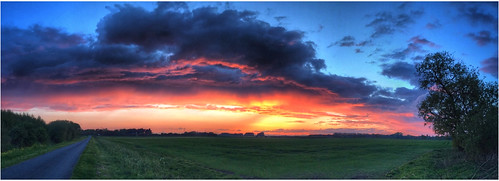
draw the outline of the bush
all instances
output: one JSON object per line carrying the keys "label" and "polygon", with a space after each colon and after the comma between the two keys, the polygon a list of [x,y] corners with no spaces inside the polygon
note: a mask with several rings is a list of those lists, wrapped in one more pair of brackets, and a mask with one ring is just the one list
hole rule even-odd
{"label": "bush", "polygon": [[69,141],[77,137],[80,133],[81,129],[79,124],[71,122],[72,121],[62,120],[57,120],[52,122],[47,125],[48,130],[48,134],[51,140],[55,143],[59,143],[65,141]]}
{"label": "bush", "polygon": [[47,125],[40,117],[35,118],[35,116],[24,113],[15,113],[10,110],[1,110],[1,151],[4,152],[14,148],[19,148],[32,146],[36,143],[45,143],[49,140],[49,136],[53,143],[57,143],[65,141],[69,141],[79,136],[81,129],[79,125],[70,121],[54,121]]}
{"label": "bush", "polygon": [[40,117],[36,118],[31,115],[23,113],[21,114],[13,112],[9,110],[2,110],[1,113],[2,142],[2,146],[1,148],[2,152],[6,151],[13,148],[25,147],[30,146],[36,143],[44,143],[48,140],[48,136],[45,123]]}

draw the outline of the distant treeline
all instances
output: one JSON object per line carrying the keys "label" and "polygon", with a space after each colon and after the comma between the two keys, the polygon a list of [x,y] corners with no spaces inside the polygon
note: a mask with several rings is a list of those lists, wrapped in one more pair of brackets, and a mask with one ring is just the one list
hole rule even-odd
{"label": "distant treeline", "polygon": [[[254,133],[250,132],[244,134],[242,133],[224,133],[218,134],[211,132],[199,132],[193,131],[181,133],[169,133],[153,134],[150,129],[139,128],[141,129],[120,129],[116,130],[100,129],[91,129],[83,130],[82,133],[83,135],[104,136],[153,136],[176,137],[266,137],[263,131],[255,135]],[[374,134],[350,133],[343,133],[325,134],[310,135],[307,137],[330,138],[385,138],[408,139],[429,139],[436,140],[451,139],[447,136],[431,136],[425,135],[417,136],[407,135],[403,135],[403,133],[398,132],[390,135]],[[272,136],[270,137],[290,137],[290,136]],[[297,136],[291,136],[292,138]],[[298,137],[304,137],[303,135]]]}
{"label": "distant treeline", "polygon": [[[229,137],[255,137],[255,134],[250,132],[244,134],[240,133],[224,133],[218,134],[211,132],[199,132],[193,131],[181,133],[169,133],[153,134],[150,129],[139,128],[141,129],[119,129],[115,130],[101,129],[88,129],[81,131],[82,135],[105,136],[164,136],[183,137],[187,136],[187,137],[191,136],[198,137],[212,137],[216,136]],[[265,136],[263,132],[256,134],[256,137],[260,137]]]}
{"label": "distant treeline", "polygon": [[69,141],[79,136],[81,130],[80,125],[66,120],[56,120],[46,125],[45,121],[38,116],[36,118],[32,115],[24,113],[15,113],[10,110],[1,110],[1,151],[4,152],[14,148],[19,148],[32,146],[33,144],[38,143],[42,144],[50,142],[57,143],[64,141]]}
{"label": "distant treeline", "polygon": [[387,138],[406,139],[421,139],[442,140],[449,140],[452,138],[448,136],[433,136],[423,135],[417,136],[407,135],[403,135],[403,133],[398,132],[390,135],[376,134],[351,133],[338,133],[322,135],[322,134],[313,135],[309,135],[309,137],[320,137],[341,138]]}
{"label": "distant treeline", "polygon": [[153,135],[151,129],[145,129],[141,128],[139,129],[121,129],[117,130],[99,129],[87,129],[82,131],[81,134],[84,135],[104,136],[151,136]]}

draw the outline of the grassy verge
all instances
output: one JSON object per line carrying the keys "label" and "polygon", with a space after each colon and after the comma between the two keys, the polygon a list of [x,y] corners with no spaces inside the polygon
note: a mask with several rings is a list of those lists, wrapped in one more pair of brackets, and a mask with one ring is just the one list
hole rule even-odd
{"label": "grassy verge", "polygon": [[450,149],[439,149],[425,154],[422,156],[405,164],[400,167],[393,170],[387,174],[387,178],[400,179],[498,179],[498,169],[497,156],[490,156],[478,162],[476,161],[469,161],[463,153]]}
{"label": "grassy verge", "polygon": [[79,172],[83,175],[74,174],[74,178],[125,179],[143,178],[141,179],[162,178],[190,179],[201,178],[207,179],[216,178],[275,178],[299,179],[310,178],[314,179],[321,178],[337,179],[350,178],[360,179],[375,178],[386,178],[386,173],[401,165],[417,158],[426,153],[436,149],[450,148],[450,141],[420,140],[372,139],[339,139],[295,138],[185,138],[143,137],[97,137],[91,144],[95,144],[95,151],[90,151],[94,146],[88,147],[90,153],[82,155],[81,160],[91,159],[86,157],[96,157],[96,162],[88,162],[89,172],[81,171],[78,165],[75,173]]}
{"label": "grassy verge", "polygon": [[82,140],[86,138],[87,137],[81,137],[72,141],[59,143],[57,144],[36,144],[30,147],[22,148],[18,148],[14,149],[1,153],[1,167],[2,169],[16,164],[21,162],[35,157],[51,151],[74,143]]}
{"label": "grassy verge", "polygon": [[97,170],[96,166],[98,162],[97,154],[98,156],[99,154],[99,150],[95,142],[95,141],[94,137],[92,137],[83,153],[82,154],[78,162],[73,171],[72,178],[75,179],[96,178],[97,178]]}

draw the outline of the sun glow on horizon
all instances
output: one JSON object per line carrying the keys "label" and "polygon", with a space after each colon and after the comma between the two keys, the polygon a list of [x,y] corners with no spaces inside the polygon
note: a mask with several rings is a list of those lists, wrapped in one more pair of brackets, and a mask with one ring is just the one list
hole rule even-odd
{"label": "sun glow on horizon", "polygon": [[[381,131],[386,133],[401,132],[408,134],[420,134],[420,131],[408,130],[403,126],[397,127],[401,123],[394,117],[407,117],[414,116],[407,113],[391,113],[384,116],[354,110],[359,106],[355,104],[347,106],[349,104],[325,105],[314,102],[312,98],[307,101],[302,99],[298,102],[288,99],[287,104],[277,101],[268,100],[255,101],[243,100],[234,102],[233,98],[230,104],[199,104],[204,101],[197,100],[195,104],[185,102],[184,104],[144,104],[139,107],[137,102],[127,106],[105,104],[98,109],[92,108],[84,110],[60,111],[43,108],[35,108],[26,110],[32,114],[39,115],[47,121],[65,119],[72,120],[80,124],[83,129],[99,129],[106,128],[110,129],[133,128],[150,128],[156,133],[168,132],[203,131],[219,133],[226,132],[233,133],[265,131],[277,135],[298,135],[318,133],[329,134],[336,132],[358,132],[376,133]],[[393,123],[393,128],[384,126],[389,122]],[[431,130],[428,129],[422,133],[431,134]],[[130,98],[126,103],[132,103]],[[323,132],[319,130],[328,130]]]}
{"label": "sun glow on horizon", "polygon": [[[497,7],[486,3],[430,3],[373,3],[279,3],[255,3],[235,2],[229,6],[218,3],[180,2],[173,6],[163,3],[90,3],[86,6],[76,3],[61,3],[2,3],[2,22],[12,22],[2,25],[1,90],[1,108],[43,117],[47,121],[66,119],[79,123],[83,129],[151,128],[154,133],[196,131],[239,133],[264,131],[270,135],[293,135],[351,133],[372,133],[389,134],[397,132],[414,135],[434,135],[434,131],[418,115],[417,105],[427,96],[427,91],[419,89],[415,66],[430,52],[441,51],[456,52],[456,57],[477,68],[488,80],[496,81],[497,75],[497,35],[497,16]],[[65,7],[81,7],[80,11],[95,15],[86,17],[84,24],[67,23],[78,21],[70,17],[60,16],[61,12],[72,13]],[[77,27],[84,27],[85,32],[76,31]],[[455,37],[460,37],[464,40],[456,43]],[[449,13],[442,16],[442,9]]]}

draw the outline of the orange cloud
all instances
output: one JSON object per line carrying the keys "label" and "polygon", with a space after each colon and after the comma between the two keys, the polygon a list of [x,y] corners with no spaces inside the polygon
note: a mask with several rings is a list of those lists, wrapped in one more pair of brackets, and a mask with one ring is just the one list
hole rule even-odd
{"label": "orange cloud", "polygon": [[[49,120],[62,119],[68,119],[76,121],[81,124],[83,128],[108,128],[112,129],[141,127],[150,128],[157,132],[181,131],[190,130],[194,131],[233,132],[239,132],[265,130],[278,134],[310,134],[317,130],[328,129],[338,131],[348,129],[352,131],[379,133],[405,132],[407,134],[431,134],[431,130],[426,127],[422,127],[421,122],[408,122],[404,120],[414,117],[413,113],[402,113],[367,109],[365,103],[350,103],[355,99],[341,97],[337,94],[326,88],[307,86],[286,78],[277,76],[262,76],[255,68],[224,60],[211,60],[200,58],[193,60],[176,60],[169,65],[157,68],[151,67],[93,69],[81,70],[74,79],[62,80],[38,80],[39,83],[59,85],[66,85],[96,82],[144,82],[151,81],[163,75],[168,76],[179,76],[191,74],[196,71],[191,66],[219,65],[228,68],[237,69],[247,75],[257,75],[244,77],[245,84],[250,88],[257,87],[262,84],[291,86],[299,89],[283,89],[278,91],[250,92],[243,94],[229,90],[211,89],[206,87],[223,87],[225,83],[213,80],[193,78],[164,80],[164,84],[170,87],[194,87],[189,92],[150,90],[146,91],[137,89],[136,85],[132,87],[123,86],[90,90],[79,92],[62,91],[55,93],[46,93],[42,96],[24,97],[5,97],[2,101],[2,106],[16,108],[21,111],[28,111],[41,115]],[[124,72],[145,74],[145,76],[123,78]],[[190,86],[186,84],[205,85],[205,87]],[[96,72],[106,72],[102,75],[96,74]]]}
{"label": "orange cloud", "polygon": [[[84,129],[97,128],[107,128],[111,129],[128,128],[150,128],[155,132],[189,131],[235,132],[285,130],[292,130],[301,129],[306,131],[289,133],[273,131],[277,134],[287,134],[292,135],[313,133],[305,130],[334,129],[338,130],[345,129],[364,130],[369,129],[382,130],[386,133],[402,132],[415,135],[426,134],[431,134],[431,130],[423,126],[421,122],[414,123],[404,122],[404,118],[413,117],[413,113],[402,113],[371,111],[357,111],[365,105],[343,102],[343,99],[323,101],[332,97],[321,95],[309,95],[298,92],[290,91],[277,93],[241,95],[220,91],[200,91],[195,94],[176,95],[161,93],[156,94],[139,92],[131,89],[111,90],[80,94],[56,94],[43,97],[37,97],[30,101],[34,105],[29,105],[26,100],[21,106],[42,108],[26,110],[40,116],[49,121],[60,119],[67,119],[77,121]],[[41,105],[58,105],[61,110],[43,108]],[[2,100],[2,106],[9,105],[10,101],[8,97],[7,100]]]}

